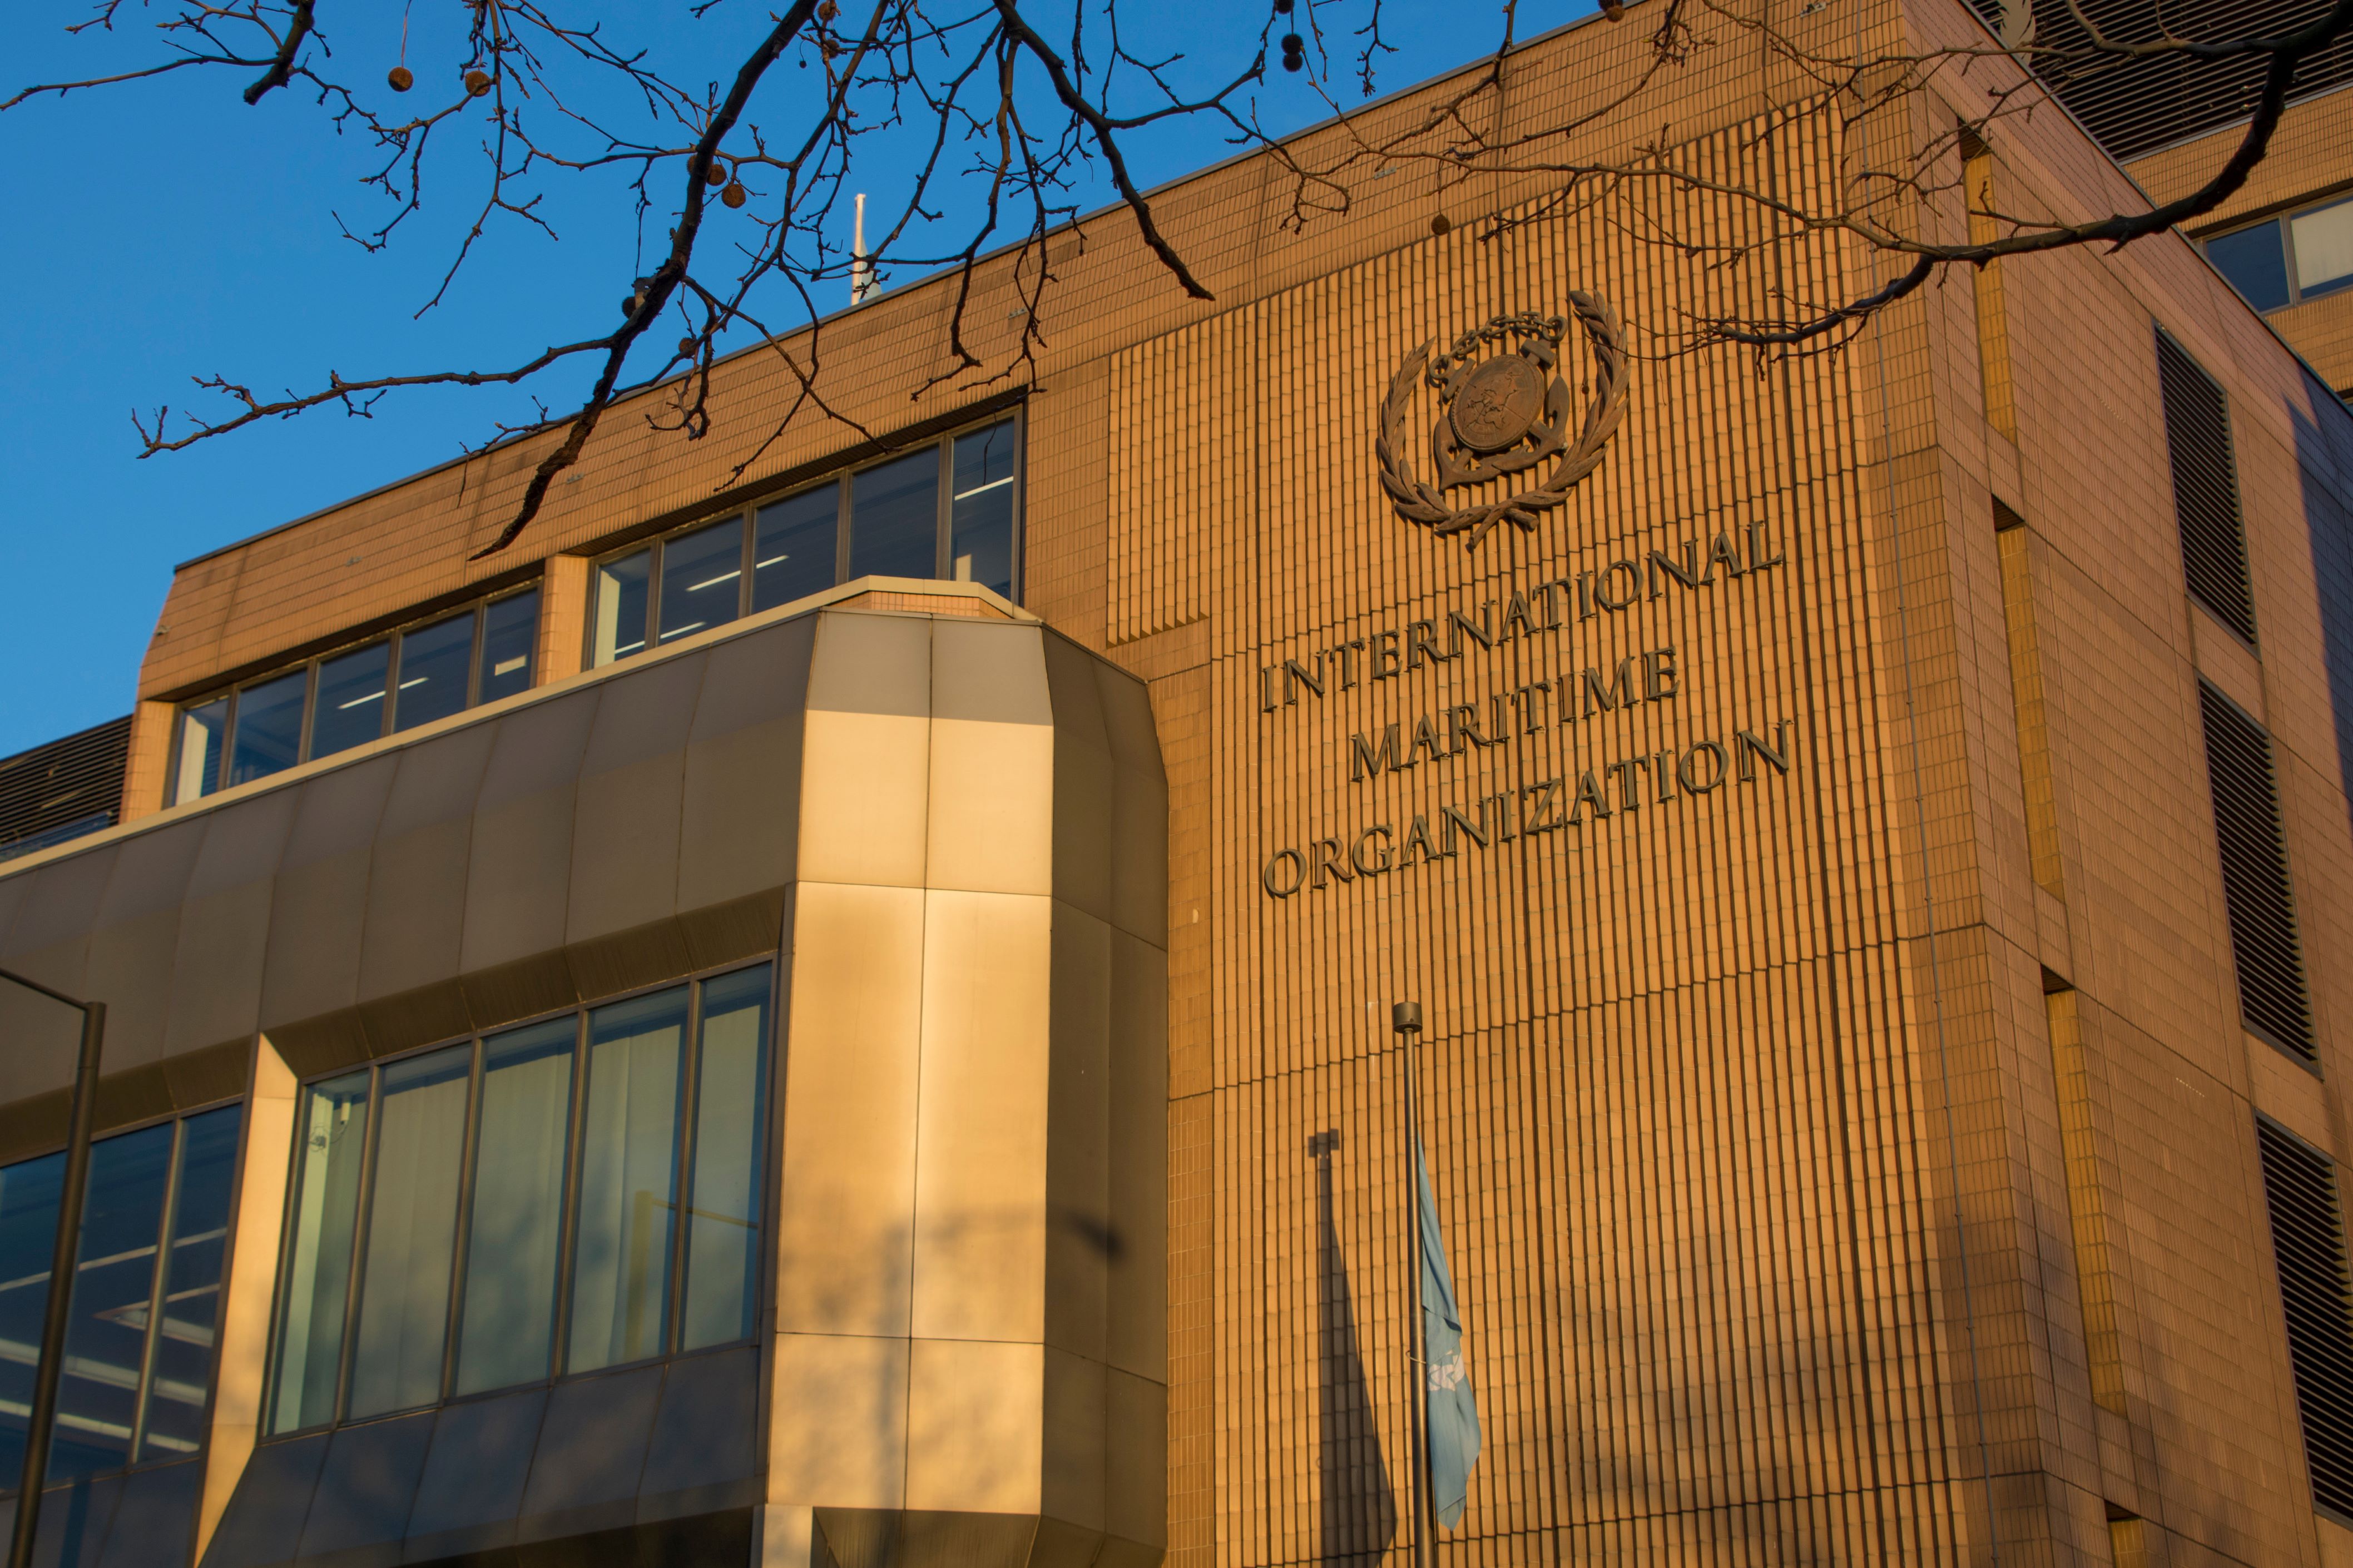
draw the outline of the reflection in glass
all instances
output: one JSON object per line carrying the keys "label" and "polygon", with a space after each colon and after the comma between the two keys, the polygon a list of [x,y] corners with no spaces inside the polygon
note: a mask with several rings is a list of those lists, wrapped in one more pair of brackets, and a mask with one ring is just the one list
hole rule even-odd
{"label": "reflection in glass", "polygon": [[222,746],[227,728],[229,702],[225,696],[182,711],[178,750],[170,803],[181,804],[212,793],[218,785]]}
{"label": "reflection in glass", "polygon": [[22,1472],[26,1414],[29,1410],[45,1310],[64,1166],[64,1154],[57,1153],[0,1168],[0,1492],[14,1493]]}
{"label": "reflection in glass", "polygon": [[1010,598],[1013,589],[1013,532],[1018,447],[1012,420],[955,437],[953,464],[951,534],[948,578],[977,582]]}
{"label": "reflection in glass", "polygon": [[2290,293],[2278,223],[2268,222],[2208,240],[2205,249],[2212,263],[2255,310],[2267,311],[2288,304]]}
{"label": "reflection in glass", "polygon": [[347,1415],[354,1418],[431,1403],[439,1395],[472,1052],[469,1044],[387,1065],[382,1070],[377,1144]]}
{"label": "reflection in glass", "polygon": [[311,728],[311,757],[322,757],[379,737],[383,732],[390,649],[388,643],[378,643],[321,663],[316,710]]}
{"label": "reflection in glass", "polygon": [[533,660],[538,626],[539,593],[534,588],[497,600],[485,606],[477,701],[489,702],[529,689],[532,682]]}
{"label": "reflection in glass", "polygon": [[55,1429],[47,1473],[52,1482],[121,1468],[129,1461],[174,1130],[168,1122],[93,1144],[68,1320]]}
{"label": "reflection in glass", "polygon": [[596,606],[591,664],[602,665],[642,650],[646,645],[650,550],[643,550],[603,563],[597,568],[595,601]]}
{"label": "reflection in glass", "polygon": [[308,671],[300,670],[241,689],[238,698],[228,784],[235,785],[291,767],[299,759],[303,710]]}
{"label": "reflection in glass", "polygon": [[686,1270],[681,1349],[690,1350],[750,1337],[754,1324],[762,1127],[765,1123],[764,1047],[766,1036],[769,969],[764,965],[704,983],[697,1072],[695,1139],[686,1233]]}
{"label": "reflection in glass", "polygon": [[935,445],[852,477],[852,523],[849,578],[874,574],[931,579],[936,575],[938,454]]}
{"label": "reflection in glass", "polygon": [[195,1452],[202,1443],[214,1347],[218,1325],[226,1238],[233,1199],[233,1180],[241,1118],[240,1107],[229,1106],[183,1121],[160,1321],[152,1339],[152,1357],[137,1460],[164,1460]]}
{"label": "reflection in glass", "polygon": [[2299,292],[2303,298],[2311,298],[2353,283],[2353,198],[2294,216],[2289,222]]}
{"label": "reflection in glass", "polygon": [[280,1433],[322,1423],[332,1417],[352,1268],[359,1183],[366,1137],[368,1074],[364,1070],[313,1086],[305,1094],[296,1130],[301,1142],[298,1154],[282,1319],[280,1324],[275,1392],[269,1423]]}
{"label": "reflection in glass", "polygon": [[839,498],[838,485],[830,483],[761,508],[756,515],[752,607],[756,613],[820,591],[835,584]]}
{"label": "reflection in glass", "polygon": [[671,1226],[676,1196],[675,1150],[680,1068],[687,1007],[686,986],[594,1010],[591,1014],[567,1371],[579,1372],[649,1357],[662,1350],[667,1331]]}
{"label": "reflection in glass", "polygon": [[743,523],[737,516],[673,537],[663,544],[659,604],[659,640],[667,641],[732,621],[737,616],[741,605]]}
{"label": "reflection in glass", "polygon": [[486,1040],[455,1394],[461,1394],[539,1380],[550,1371],[576,1016],[564,1016]]}
{"label": "reflection in glass", "polygon": [[405,634],[401,639],[395,702],[394,730],[404,731],[459,712],[467,706],[467,687],[473,649],[475,615],[470,610]]}

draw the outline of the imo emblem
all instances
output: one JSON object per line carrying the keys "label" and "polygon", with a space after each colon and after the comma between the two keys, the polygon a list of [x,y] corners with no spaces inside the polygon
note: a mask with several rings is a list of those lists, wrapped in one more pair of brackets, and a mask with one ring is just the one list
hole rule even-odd
{"label": "imo emblem", "polygon": [[[1556,368],[1572,318],[1525,312],[1500,316],[1460,337],[1433,360],[1434,338],[1409,356],[1393,377],[1383,405],[1377,450],[1383,486],[1400,517],[1441,535],[1462,534],[1468,549],[1504,521],[1532,531],[1537,514],[1561,504],[1569,489],[1594,469],[1624,410],[1628,374],[1622,329],[1612,308],[1596,295],[1572,290],[1567,300],[1594,355],[1593,395],[1574,443],[1567,437],[1570,393]],[[1437,485],[1419,481],[1404,458],[1405,424],[1418,380],[1436,391],[1439,406],[1430,437]],[[1522,473],[1556,457],[1558,463],[1542,482],[1495,501],[1459,508],[1446,501],[1444,492]]]}

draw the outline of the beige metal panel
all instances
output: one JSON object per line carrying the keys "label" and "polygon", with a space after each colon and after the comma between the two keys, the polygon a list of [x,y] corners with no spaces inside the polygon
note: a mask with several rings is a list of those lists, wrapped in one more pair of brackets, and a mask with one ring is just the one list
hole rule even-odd
{"label": "beige metal panel", "polygon": [[1169,1462],[1167,1391],[1160,1380],[1137,1378],[1113,1367],[1105,1373],[1103,1471],[1103,1528],[1107,1534],[1106,1561],[1154,1563],[1167,1545]]}
{"label": "beige metal panel", "polygon": [[925,885],[937,888],[1044,895],[1051,889],[1053,721],[1038,626],[936,621],[933,630],[932,717]]}
{"label": "beige metal panel", "polygon": [[295,818],[278,871],[263,981],[261,1019],[265,1029],[352,1007],[356,997],[372,844],[394,776],[396,757],[381,755],[350,767],[327,771],[296,786]]}
{"label": "beige metal panel", "polygon": [[802,722],[815,632],[816,617],[800,617],[776,627],[723,643],[712,649],[687,750],[679,864],[678,906],[682,911],[709,907],[792,881],[797,856],[802,756]]}
{"label": "beige metal panel", "polygon": [[191,822],[122,841],[93,927],[85,981],[88,996],[109,1006],[104,1064],[110,1072],[154,1061],[164,1056],[174,957],[178,944],[182,903],[203,843],[204,825]]}
{"label": "beige metal panel", "polygon": [[1050,1142],[1047,1155],[1047,1205],[1050,1222],[1045,1236],[1045,1341],[1058,1349],[1100,1362],[1106,1357],[1108,1276],[1111,1264],[1129,1245],[1113,1222],[1110,1201],[1113,972],[1113,931],[1103,922],[1057,900],[1052,910]]}
{"label": "beige metal panel", "polygon": [[911,1510],[1034,1514],[1040,1509],[1042,1476],[1044,1349],[1040,1344],[918,1339],[913,1345],[908,1399],[906,1507]]}
{"label": "beige metal panel", "polygon": [[164,1049],[174,1055],[253,1034],[258,1025],[276,865],[293,816],[294,792],[279,791],[205,814],[203,847],[188,886],[173,969],[173,991]]}
{"label": "beige metal panel", "polygon": [[1049,637],[1045,642],[1046,662],[1054,710],[1054,896],[1101,921],[1112,918],[1113,875],[1112,834],[1118,783],[1092,656],[1063,637]]}
{"label": "beige metal panel", "polygon": [[476,807],[461,952],[462,968],[470,973],[553,952],[564,945],[578,768],[596,711],[596,692],[592,689],[539,703],[497,720],[497,740]]}
{"label": "beige metal panel", "polygon": [[804,879],[917,887],[923,882],[928,808],[930,622],[913,617],[837,612],[820,616],[810,676],[801,795],[800,874]]}
{"label": "beige metal panel", "polygon": [[1147,687],[1106,663],[1095,666],[1105,740],[1113,761],[1115,778],[1110,829],[1111,922],[1149,942],[1166,945],[1168,900],[1168,790]]}
{"label": "beige metal panel", "polygon": [[1049,1024],[1051,902],[1041,896],[926,891],[922,971],[922,1065],[916,1133],[913,1333],[920,1338],[1039,1341],[1043,1335],[1047,1204]]}
{"label": "beige metal panel", "polygon": [[363,1003],[455,978],[459,973],[475,804],[497,734],[491,726],[474,726],[402,751],[375,844],[371,865],[358,994]]}
{"label": "beige metal panel", "polygon": [[921,1001],[923,990],[924,895],[918,889],[804,882],[797,892],[792,921],[777,1233],[776,1321],[779,1331],[902,1336],[909,1331]]}
{"label": "beige metal panel", "polygon": [[675,914],[685,748],[709,656],[693,654],[661,661],[605,682],[581,769],[573,840],[565,931],[566,942],[575,943],[646,925]]}
{"label": "beige metal panel", "polygon": [[767,1485],[771,1509],[824,1507],[896,1509],[905,1506],[910,1342],[903,1339],[786,1332],[775,1338]]}
{"label": "beige metal panel", "polygon": [[1092,1533],[1104,1529],[1107,1441],[1106,1369],[1098,1359],[1072,1354],[1049,1346],[1044,1357],[1040,1512]]}
{"label": "beige metal panel", "polygon": [[1105,1360],[1131,1375],[1164,1384],[1167,1381],[1169,1116],[1166,954],[1122,931],[1113,931],[1109,942],[1107,1163],[1108,1238]]}
{"label": "beige metal panel", "polygon": [[218,1324],[216,1381],[209,1423],[195,1557],[200,1561],[257,1441],[262,1415],[276,1267],[293,1152],[297,1089],[294,1073],[265,1036],[255,1041],[251,1090],[248,1104],[224,1298]]}

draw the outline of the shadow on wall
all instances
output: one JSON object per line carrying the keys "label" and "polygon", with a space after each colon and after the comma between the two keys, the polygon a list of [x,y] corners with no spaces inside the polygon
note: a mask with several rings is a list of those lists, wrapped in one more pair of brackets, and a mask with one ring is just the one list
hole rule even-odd
{"label": "shadow on wall", "polygon": [[1333,1156],[1340,1142],[1336,1129],[1314,1134],[1307,1144],[1317,1170],[1318,1281],[1317,1354],[1318,1393],[1317,1467],[1321,1503],[1316,1562],[1326,1564],[1370,1564],[1377,1563],[1394,1538],[1398,1521],[1395,1500],[1380,1444],[1373,1402],[1360,1351],[1346,1264],[1340,1247],[1334,1215]]}

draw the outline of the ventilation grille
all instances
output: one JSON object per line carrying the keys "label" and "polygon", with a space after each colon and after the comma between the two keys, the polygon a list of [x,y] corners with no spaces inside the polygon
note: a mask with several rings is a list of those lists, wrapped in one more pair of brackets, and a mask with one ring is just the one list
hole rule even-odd
{"label": "ventilation grille", "polygon": [[[2052,64],[2041,73],[2060,100],[2116,159],[2126,160],[2245,119],[2253,112],[2267,60],[2252,56],[2226,61],[2194,61],[2176,57],[2096,59],[2072,69]],[[2313,20],[2327,10],[2326,0],[2167,0],[2161,9],[2155,0],[2078,0],[2083,12],[2110,37],[2126,43],[2154,40],[2168,24],[2177,36],[2208,42],[2273,35]],[[2353,32],[2346,32],[2304,60],[2290,85],[2291,101],[2353,79]],[[2065,0],[2032,0],[2038,43],[2061,51],[2087,47],[2089,37]],[[1974,0],[1979,14],[1999,31],[2000,0]]]}
{"label": "ventilation grille", "polygon": [[0,859],[5,859],[111,826],[117,818],[124,780],[131,718],[125,717],[0,760]]}
{"label": "ventilation grille", "polygon": [[2225,399],[2221,389],[2168,335],[2159,331],[2157,342],[2171,473],[2188,586],[2191,594],[2226,625],[2253,644],[2255,627]]}
{"label": "ventilation grille", "polygon": [[2269,742],[2266,733],[2214,689],[2200,683],[2203,724],[2230,929],[2243,1018],[2250,1027],[2310,1063],[2316,1060]]}
{"label": "ventilation grille", "polygon": [[2348,1315],[2348,1279],[2336,1180],[2331,1162],[2275,1126],[2259,1119],[2257,1131],[2293,1371],[2313,1490],[2316,1503],[2338,1514],[2353,1516],[2353,1315]]}

